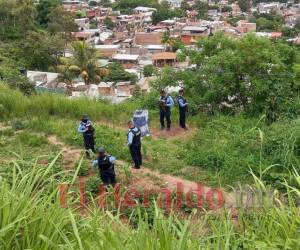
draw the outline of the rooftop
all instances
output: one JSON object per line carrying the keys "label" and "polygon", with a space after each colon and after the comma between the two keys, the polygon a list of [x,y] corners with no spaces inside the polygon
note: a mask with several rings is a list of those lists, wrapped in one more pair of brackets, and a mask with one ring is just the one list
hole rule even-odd
{"label": "rooftop", "polygon": [[187,26],[185,27],[181,30],[186,31],[194,31],[203,32],[207,30],[208,28],[205,26]]}
{"label": "rooftop", "polygon": [[162,53],[157,53],[153,54],[153,55],[152,59],[155,60],[175,60],[177,56],[176,57],[176,53],[170,52],[160,52]]}
{"label": "rooftop", "polygon": [[112,58],[115,60],[122,60],[133,61],[137,61],[139,57],[139,55],[125,54],[115,54]]}

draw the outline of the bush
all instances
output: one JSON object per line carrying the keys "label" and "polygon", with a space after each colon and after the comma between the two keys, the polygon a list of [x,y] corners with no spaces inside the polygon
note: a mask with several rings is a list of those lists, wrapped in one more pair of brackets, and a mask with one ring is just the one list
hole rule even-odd
{"label": "bush", "polygon": [[41,147],[48,143],[48,139],[43,136],[33,135],[28,132],[23,132],[16,135],[17,142],[18,141],[22,144],[32,147]]}
{"label": "bush", "polygon": [[99,187],[102,183],[99,177],[92,177],[87,181],[86,186],[86,191],[94,195],[98,194],[99,192]]}
{"label": "bush", "polygon": [[155,67],[152,65],[146,65],[145,67],[144,65],[143,72],[143,73],[145,77],[149,77],[153,75],[156,71]]}
{"label": "bush", "polygon": [[249,169],[252,168],[255,174],[260,175],[261,171],[272,165],[277,165],[262,177],[267,183],[272,184],[272,181],[279,177],[282,181],[284,177],[288,177],[294,167],[299,171],[300,161],[299,153],[300,151],[300,120],[298,119],[293,121],[287,120],[275,123],[270,126],[265,125],[262,119],[260,123],[256,120],[245,119],[241,117],[220,117],[212,120],[204,125],[204,129],[198,132],[194,140],[190,141],[186,144],[187,152],[182,154],[188,164],[196,166],[200,166],[204,169],[220,175],[224,183],[231,184],[241,181],[246,182],[249,176]]}
{"label": "bush", "polygon": [[[80,164],[80,168],[78,172],[78,176],[87,176],[89,173],[89,166],[87,162],[86,161],[82,161],[81,166]],[[77,161],[75,164],[75,172],[79,166],[80,161]]]}

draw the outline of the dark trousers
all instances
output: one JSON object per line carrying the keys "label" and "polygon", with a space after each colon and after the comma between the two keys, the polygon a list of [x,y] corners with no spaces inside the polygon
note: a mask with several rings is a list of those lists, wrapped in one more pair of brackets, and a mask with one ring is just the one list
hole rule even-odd
{"label": "dark trousers", "polygon": [[186,128],[186,108],[179,108],[179,124],[181,128]]}
{"label": "dark trousers", "polygon": [[116,176],[114,170],[108,170],[104,171],[101,171],[100,173],[100,177],[102,181],[105,186],[109,186],[110,185],[114,187],[116,183]]}
{"label": "dark trousers", "polygon": [[96,152],[95,147],[95,143],[94,136],[91,134],[85,134],[83,135],[84,141],[84,145],[86,150],[86,154],[89,155],[88,150],[92,150],[95,153]]}
{"label": "dark trousers", "polygon": [[142,164],[142,158],[141,149],[141,145],[131,145],[129,148],[132,159],[133,159],[135,169],[136,168],[140,168],[140,167]]}
{"label": "dark trousers", "polygon": [[161,109],[160,112],[160,120],[161,128],[165,128],[165,118],[167,122],[167,128],[170,128],[171,124],[171,112],[170,108],[166,108],[165,110]]}

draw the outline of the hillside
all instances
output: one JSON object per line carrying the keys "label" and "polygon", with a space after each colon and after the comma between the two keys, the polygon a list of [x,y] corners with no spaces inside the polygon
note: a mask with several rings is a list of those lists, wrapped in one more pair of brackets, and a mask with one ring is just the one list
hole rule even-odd
{"label": "hillside", "polygon": [[[129,166],[130,159],[126,143],[126,123],[135,109],[144,104],[138,99],[118,105],[81,99],[70,100],[63,96],[46,94],[27,96],[0,84],[0,97],[1,122],[0,131],[0,170],[1,176],[0,239],[3,249],[99,249],[238,249],[298,249],[299,211],[297,207],[299,198],[299,144],[300,132],[299,119],[282,119],[270,125],[266,125],[263,116],[250,118],[239,116],[195,116],[189,118],[190,130],[185,131],[174,128],[169,132],[157,130],[157,110],[151,110],[151,129],[153,136],[143,140],[143,153],[146,160],[142,170],[131,170]],[[205,194],[212,188],[221,188],[225,201],[224,206],[215,210],[207,198],[200,210],[184,204],[178,209],[167,210],[158,208],[160,199],[155,194],[151,197],[150,206],[145,208],[141,205],[131,209],[124,206],[114,207],[113,193],[108,196],[107,209],[100,209],[97,205],[98,180],[96,171],[91,169],[90,160],[85,158],[82,148],[82,139],[76,132],[78,122],[83,112],[88,112],[95,123],[97,146],[104,146],[110,154],[115,155],[118,159],[116,168],[122,194],[133,188],[143,193],[147,189],[158,192],[167,188],[174,190],[179,182],[183,183],[185,193],[199,182],[205,186]],[[271,200],[254,197],[258,203],[240,204],[236,197],[237,192],[229,186],[236,187],[239,182],[245,189],[249,183],[255,189],[268,193],[273,188]],[[73,184],[68,193],[68,208],[61,208],[60,183]],[[86,206],[82,208],[80,204],[79,183],[86,183]]]}

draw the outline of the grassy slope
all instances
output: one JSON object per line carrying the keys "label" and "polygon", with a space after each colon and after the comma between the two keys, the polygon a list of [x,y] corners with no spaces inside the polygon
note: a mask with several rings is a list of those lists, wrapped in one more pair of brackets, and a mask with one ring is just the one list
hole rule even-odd
{"label": "grassy slope", "polygon": [[[182,221],[172,217],[163,218],[159,211],[155,211],[150,225],[140,217],[134,227],[121,223],[118,214],[105,213],[93,208],[87,217],[80,217],[74,209],[61,209],[58,205],[57,184],[71,176],[52,176],[62,169],[62,162],[59,158],[50,163],[59,149],[48,143],[43,133],[56,135],[70,145],[81,146],[81,137],[76,134],[77,119],[85,110],[81,105],[91,107],[93,118],[100,117],[112,122],[111,111],[114,110],[117,123],[114,128],[97,124],[97,141],[106,147],[121,159],[129,159],[127,150],[124,144],[124,132],[119,130],[120,123],[127,120],[134,109],[124,112],[122,108],[81,100],[70,102],[65,99],[51,96],[42,96],[26,98],[18,93],[2,88],[0,92],[0,107],[3,121],[10,121],[14,129],[23,129],[14,134],[11,129],[0,130],[0,142],[1,146],[0,159],[1,177],[0,186],[1,190],[0,199],[0,244],[2,249],[98,249],[178,249],[300,249],[298,237],[300,225],[299,211],[295,202],[300,197],[298,189],[294,189],[294,200],[291,195],[284,206],[270,207],[264,205],[258,210],[239,209],[239,215],[236,221],[225,215],[219,216],[203,215],[200,220]],[[193,180],[215,183],[222,182],[229,183],[236,178],[235,172],[237,168],[229,169],[229,163],[237,161],[239,166],[243,166],[244,157],[249,155],[250,159],[263,151],[266,164],[276,157],[287,162],[295,162],[295,147],[291,149],[291,145],[298,145],[293,136],[298,133],[298,121],[277,123],[268,129],[262,125],[257,125],[258,119],[229,118],[223,117],[208,121],[201,118],[201,126],[193,139],[178,137],[172,139],[156,138],[146,140],[144,149],[148,159],[146,166],[163,172],[177,174]],[[263,140],[266,148],[261,151],[261,138],[258,128],[262,129],[272,138]],[[216,156],[226,156],[224,165],[218,165],[220,169],[214,168]],[[197,167],[186,167],[187,163],[196,165],[203,161],[207,168],[204,172]],[[223,175],[222,170],[231,173],[231,179]],[[12,159],[16,162],[8,164]],[[258,181],[257,186],[262,187]],[[249,148],[254,150],[249,153]],[[295,179],[299,181],[299,175]],[[252,182],[252,178],[246,181]]]}
{"label": "grassy slope", "polygon": [[[258,118],[230,117],[205,117],[197,116],[190,119],[194,130],[187,136],[180,134],[169,137],[157,132],[158,122],[158,116],[157,111],[150,111],[151,126],[155,131],[155,136],[144,141],[145,166],[166,173],[171,173],[192,180],[215,186],[234,185],[238,182],[248,182],[250,167],[258,175],[265,169],[275,164],[271,172],[262,177],[270,183],[281,181],[283,177],[288,178],[289,173],[295,166],[298,170],[300,159],[300,119],[282,121],[275,123],[271,126],[265,126],[263,119]],[[13,124],[22,121],[31,131],[57,135],[67,143],[78,146],[82,146],[82,137],[76,133],[77,123],[82,114],[87,112],[94,121],[98,121],[96,125],[97,133],[97,144],[106,147],[109,152],[124,160],[130,159],[126,145],[126,122],[132,115],[133,111],[144,104],[139,101],[115,105],[83,99],[69,100],[63,96],[45,95],[26,97],[16,91],[13,91],[0,84],[0,119],[6,121],[11,120]],[[175,124],[177,113],[174,112],[173,120]]]}

